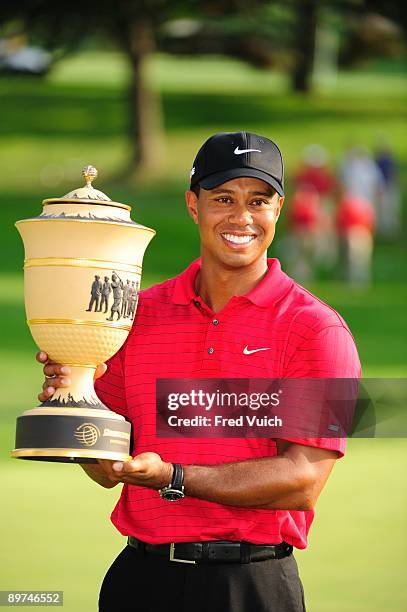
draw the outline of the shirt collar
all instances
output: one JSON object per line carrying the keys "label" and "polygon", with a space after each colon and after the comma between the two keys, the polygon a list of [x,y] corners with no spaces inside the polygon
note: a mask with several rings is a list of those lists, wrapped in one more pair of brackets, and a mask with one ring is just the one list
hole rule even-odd
{"label": "shirt collar", "polygon": [[197,274],[201,267],[201,259],[199,258],[191,263],[186,270],[176,277],[174,289],[172,297],[172,302],[176,304],[189,304],[192,300],[196,300],[198,297],[195,292],[195,279]]}
{"label": "shirt collar", "polygon": [[[281,270],[281,266],[279,260],[275,258],[270,258],[267,260],[268,266],[268,271],[261,281],[249,292],[243,296],[238,296],[245,299],[261,307],[271,306],[275,304],[290,291],[295,282]],[[186,305],[197,299],[194,286],[196,276],[201,267],[201,259],[199,258],[191,263],[188,268],[177,277],[176,280],[172,297],[172,302],[176,304],[182,304]]]}

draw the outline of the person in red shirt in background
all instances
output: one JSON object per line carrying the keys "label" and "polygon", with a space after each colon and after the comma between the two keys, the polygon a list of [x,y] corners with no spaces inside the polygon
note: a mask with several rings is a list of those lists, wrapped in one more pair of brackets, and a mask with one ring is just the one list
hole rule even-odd
{"label": "person in red shirt in background", "polygon": [[313,277],[316,259],[317,244],[320,236],[321,206],[321,199],[319,194],[313,186],[308,184],[303,184],[297,189],[291,199],[289,211],[289,229],[291,236],[290,247],[287,256],[290,263],[290,272],[298,281],[303,282],[310,281]]}
{"label": "person in red shirt in background", "polygon": [[375,213],[373,205],[367,200],[357,195],[349,194],[344,194],[338,202],[336,219],[338,236],[340,240],[340,246],[341,260],[344,278],[351,284],[359,286],[368,285],[371,279],[371,263],[373,251],[373,239],[375,227]]}
{"label": "person in red shirt in background", "polygon": [[294,181],[297,186],[308,185],[313,187],[322,199],[329,198],[334,192],[336,185],[336,180],[335,176],[331,171],[328,165],[328,156],[326,150],[321,146],[317,144],[311,144],[304,149],[303,158],[303,162],[301,166],[294,176]]}
{"label": "person in red shirt in background", "polygon": [[[337,241],[334,218],[335,208],[335,196],[337,189],[337,180],[328,163],[328,153],[321,145],[311,144],[304,148],[302,164],[293,177],[294,184],[296,188],[291,204],[293,229],[295,236],[302,235],[300,242],[305,242],[303,252],[306,263],[305,275],[302,274],[300,259],[294,269],[296,278],[304,280],[310,280],[315,267],[325,270],[332,270],[337,260]],[[307,230],[304,216],[307,203],[311,208],[307,225]],[[298,206],[299,212],[295,211]],[[296,275],[299,270],[299,276]]]}

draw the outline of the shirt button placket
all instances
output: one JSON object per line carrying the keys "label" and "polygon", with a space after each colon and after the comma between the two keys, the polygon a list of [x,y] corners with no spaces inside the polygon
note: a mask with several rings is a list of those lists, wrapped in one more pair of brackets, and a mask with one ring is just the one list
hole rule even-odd
{"label": "shirt button placket", "polygon": [[[215,348],[211,346],[207,349],[207,353],[210,355],[211,355],[215,352]],[[216,326],[219,324],[219,320],[216,318],[215,318],[211,320],[212,325]],[[211,334],[208,335],[211,336]]]}

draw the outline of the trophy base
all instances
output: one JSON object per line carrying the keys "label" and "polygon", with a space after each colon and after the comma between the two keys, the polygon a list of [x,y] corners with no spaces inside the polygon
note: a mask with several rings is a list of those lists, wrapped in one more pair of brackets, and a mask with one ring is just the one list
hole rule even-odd
{"label": "trophy base", "polygon": [[17,418],[16,441],[16,447],[10,455],[15,458],[42,461],[72,463],[97,463],[97,459],[107,459],[121,461],[125,461],[130,458],[129,451],[130,444],[131,426],[123,417],[106,409],[84,408],[60,408],[40,407],[27,411]]}

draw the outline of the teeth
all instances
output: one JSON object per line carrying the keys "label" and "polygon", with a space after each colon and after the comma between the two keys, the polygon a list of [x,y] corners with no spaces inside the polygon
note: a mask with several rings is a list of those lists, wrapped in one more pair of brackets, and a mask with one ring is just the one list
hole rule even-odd
{"label": "teeth", "polygon": [[247,235],[243,236],[243,235],[223,234],[226,240],[236,244],[246,244],[253,240],[256,237],[252,235]]}

